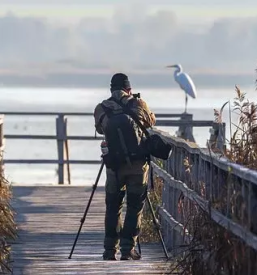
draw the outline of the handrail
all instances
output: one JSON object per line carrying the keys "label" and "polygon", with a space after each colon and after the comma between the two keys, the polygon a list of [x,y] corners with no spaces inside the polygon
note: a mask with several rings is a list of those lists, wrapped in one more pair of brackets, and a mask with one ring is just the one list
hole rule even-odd
{"label": "handrail", "polygon": [[[242,239],[244,239],[247,245],[251,247],[257,251],[257,236],[247,230],[247,229],[231,220],[226,217],[218,211],[210,206],[210,202],[206,200],[199,195],[193,190],[189,188],[186,184],[181,181],[176,180],[164,170],[159,167],[154,163],[152,163],[153,171],[161,177],[165,179],[170,185],[172,187],[183,192],[184,196],[191,200],[192,202],[196,202],[201,208],[207,212],[210,212],[211,217],[216,223],[220,225]],[[181,224],[177,229],[180,233],[186,229]],[[165,208],[162,207],[162,211],[165,211]]]}
{"label": "handrail", "polygon": [[[185,243],[189,243],[193,238],[192,233],[184,216],[178,209],[178,201],[182,193],[184,198],[184,202],[189,204],[190,213],[194,215],[195,208],[203,210],[214,222],[244,241],[247,246],[257,251],[257,172],[230,161],[221,154],[215,153],[208,149],[199,147],[196,143],[187,141],[181,138],[173,136],[165,132],[154,127],[149,133],[161,135],[173,148],[172,154],[168,160],[163,162],[161,167],[152,160],[151,164],[154,174],[162,178],[163,182],[162,202],[159,208],[160,219],[162,227],[165,242],[168,248],[174,251],[180,246]],[[4,160],[4,163],[45,163],[58,164],[59,184],[63,184],[64,172],[64,164],[99,164],[101,160],[71,160],[65,157],[65,143],[69,140],[101,140],[103,137],[67,135],[67,120],[66,116],[72,115],[81,116],[92,116],[92,113],[63,113],[55,112],[41,113],[5,112],[6,115],[53,115],[57,116],[56,123],[56,135],[3,135],[8,139],[44,139],[57,140],[58,154],[58,160],[32,160],[28,159]],[[242,204],[245,205],[246,216],[238,218],[236,210],[240,208]],[[222,206],[217,207],[215,203],[221,199],[222,201]],[[171,120],[170,125],[177,125],[177,121]],[[236,200],[235,194],[241,197],[239,201]],[[215,124],[216,129],[224,125],[219,125]],[[162,114],[166,117],[170,114]],[[183,121],[179,126],[183,125]]]}
{"label": "handrail", "polygon": [[[50,140],[54,139],[55,140],[58,138],[57,135],[22,135],[6,134],[5,137],[7,139],[40,139],[44,140],[45,139]],[[98,136],[71,136],[67,135],[66,138],[68,140],[102,140],[103,138],[104,137]]]}
{"label": "handrail", "polygon": [[167,133],[158,129],[154,128],[151,133],[160,134],[164,139],[175,147],[181,148],[185,149],[188,153],[193,154],[197,154],[202,159],[207,162],[212,163],[219,168],[232,174],[239,177],[240,176],[243,180],[250,181],[257,186],[257,171],[248,168],[238,164],[232,162],[227,159],[220,154],[215,153],[205,148],[200,148],[196,143],[192,143],[180,138],[174,136],[174,137]]}
{"label": "handrail", "polygon": [[[178,209],[178,201],[183,193],[184,200],[191,212],[188,214],[191,216],[197,213],[195,207],[204,210],[214,222],[244,241],[247,246],[257,251],[257,172],[230,161],[220,154],[216,154],[206,148],[201,148],[196,144],[171,135],[165,132],[155,128],[149,132],[160,135],[173,146],[173,151],[169,159],[163,162],[162,167],[156,164],[153,159],[151,165],[154,173],[163,180],[164,186],[163,185],[162,203],[159,208],[159,213],[161,217],[164,239],[168,247],[174,251],[180,246],[191,241],[193,237],[187,221],[184,216]],[[242,207],[242,205],[245,205],[246,212],[245,216],[240,217],[238,212]],[[222,204],[217,208],[217,201],[222,201]]]}
{"label": "handrail", "polygon": [[56,121],[56,135],[22,134],[4,134],[5,139],[17,139],[48,140],[56,140],[57,146],[58,159],[4,159],[3,162],[5,164],[58,164],[58,184],[64,184],[65,173],[67,170],[69,183],[70,185],[70,164],[85,164],[92,165],[99,164],[101,160],[71,160],[69,157],[69,151],[68,140],[101,140],[104,138],[101,136],[89,136],[67,135],[67,122],[68,124],[67,116],[92,116],[92,113],[86,113],[69,112],[65,113],[59,112],[2,112],[6,115],[21,116],[23,115],[28,116],[57,116]]}
{"label": "handrail", "polygon": [[[91,112],[55,112],[51,111],[41,112],[31,111],[27,112],[23,111],[1,111],[1,114],[6,115],[10,115],[15,116],[19,115],[26,116],[43,116],[41,115],[48,116],[57,116],[61,115],[72,116],[93,116],[93,113]],[[158,113],[156,113],[155,116],[161,118],[179,118],[184,114],[179,113],[179,114]]]}
{"label": "handrail", "polygon": [[[85,141],[90,140],[102,140],[103,136],[97,136],[67,135],[67,125],[68,121],[67,117],[71,116],[84,117],[86,116],[93,117],[93,113],[89,112],[34,112],[36,111],[28,112],[23,112],[4,111],[3,114],[7,116],[52,116],[56,117],[56,134],[52,135],[32,134],[5,134],[4,138],[8,140],[16,140],[20,139],[25,140],[29,139],[36,140],[56,140],[57,144],[58,160],[46,159],[3,159],[4,163],[9,164],[58,164],[58,184],[64,184],[64,179],[65,167],[68,173],[70,164],[99,164],[101,160],[69,160],[69,153],[68,140],[75,140]],[[204,127],[207,126],[214,127],[215,123],[212,121],[200,121],[192,120],[192,114],[169,114],[157,113],[156,116],[158,118],[156,125],[175,127],[179,126],[179,130],[185,138],[192,138],[192,126],[198,126]],[[172,119],[170,118],[178,118],[181,120]]]}

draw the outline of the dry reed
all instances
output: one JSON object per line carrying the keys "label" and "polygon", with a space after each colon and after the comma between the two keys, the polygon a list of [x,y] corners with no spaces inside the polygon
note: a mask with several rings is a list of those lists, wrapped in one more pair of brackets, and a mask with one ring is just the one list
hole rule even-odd
{"label": "dry reed", "polygon": [[0,176],[0,274],[7,274],[11,272],[10,259],[10,245],[8,245],[8,241],[15,239],[16,235],[16,226],[14,220],[14,213],[10,205],[10,201],[12,197],[12,191],[10,187],[9,183],[4,177],[2,172]]}
{"label": "dry reed", "polygon": [[[175,272],[182,275],[236,275],[249,274],[253,275],[257,274],[257,253],[245,244],[242,240],[225,229],[213,221],[208,213],[204,210],[196,203],[191,202],[182,195],[177,203],[177,206],[182,216],[183,222],[191,237],[190,243],[181,245],[180,249],[180,253],[171,263],[171,274]],[[237,124],[231,123],[235,128],[223,154],[226,157],[231,161],[257,171],[257,107],[255,103],[247,100],[246,95],[236,86],[236,96],[234,99],[233,114],[237,116],[238,120]],[[252,209],[252,213],[247,213],[247,203],[241,193],[241,185],[233,175],[229,173],[221,190],[216,198],[211,198],[213,208],[228,216],[234,221],[244,226],[249,225],[249,214],[252,215],[252,219],[253,223],[247,228],[254,233],[257,232],[256,220],[253,216],[257,209]],[[141,237],[143,241],[157,241],[158,238],[152,225],[152,218],[149,209],[145,208],[144,212],[143,227]],[[150,194],[155,209],[161,203],[163,180],[155,176],[155,191]],[[191,170],[192,166],[186,158],[184,163],[186,176],[191,177]],[[199,187],[198,194],[205,198],[205,182],[198,182]],[[215,122],[222,123],[222,113],[214,109]],[[221,151],[212,146],[211,148],[216,152]],[[252,190],[257,198],[257,190]],[[213,183],[218,180],[214,178]],[[162,167],[162,162],[158,164]]]}
{"label": "dry reed", "polygon": [[[203,275],[207,274],[212,275],[236,275],[249,274],[253,275],[257,274],[257,252],[246,245],[242,240],[214,222],[210,217],[209,213],[203,210],[199,205],[195,203],[189,207],[190,203],[187,199],[183,198],[183,200],[178,202],[178,206],[183,214],[183,222],[192,238],[189,244],[183,247],[181,255],[179,255],[176,263],[172,262],[171,272],[176,269],[182,270],[179,274],[188,275]],[[234,162],[255,170],[257,169],[257,108],[255,102],[250,102],[246,99],[246,95],[236,86],[236,94],[233,111],[238,116],[238,124],[233,124],[235,130],[228,142],[228,146],[224,153],[225,157]],[[248,226],[249,230],[256,234],[256,222],[253,216],[257,211],[252,209],[252,213],[247,213],[247,202],[241,192],[242,188],[237,180],[232,174],[228,173],[225,184],[219,194],[214,200],[212,197],[212,206],[224,214],[228,215],[232,220],[244,226]],[[186,172],[190,177],[190,165],[186,159],[184,162]],[[221,115],[216,109],[214,114],[217,121],[221,123],[222,119]],[[203,187],[198,193],[205,198],[205,191]],[[249,225],[249,215],[252,216],[253,223]],[[253,190],[256,200],[256,190]],[[202,187],[204,184],[197,183]],[[212,183],[215,184],[215,178]]]}
{"label": "dry reed", "polygon": [[[158,242],[159,238],[155,227],[153,221],[153,217],[148,205],[146,202],[143,212],[142,223],[141,228],[142,228],[140,236],[140,240],[143,242]],[[153,190],[151,187],[150,178],[149,179],[148,198],[149,196],[150,201],[152,204],[155,215],[158,220],[158,207],[161,203],[162,197],[163,182],[161,178],[156,175],[153,175],[153,180],[154,186]],[[156,160],[156,164],[162,167],[162,161],[158,160]]]}

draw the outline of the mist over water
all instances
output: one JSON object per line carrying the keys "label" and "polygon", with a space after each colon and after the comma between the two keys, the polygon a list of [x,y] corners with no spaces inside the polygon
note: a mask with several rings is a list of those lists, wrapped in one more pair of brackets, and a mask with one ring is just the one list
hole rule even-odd
{"label": "mist over water", "polygon": [[[30,88],[10,89],[1,88],[0,95],[0,108],[1,112],[7,111],[68,112],[93,112],[96,105],[104,99],[109,97],[110,93],[108,89],[72,89]],[[57,159],[57,145],[55,140],[6,140],[4,155],[4,159]],[[198,89],[198,99],[188,99],[188,113],[192,113],[195,120],[214,120],[213,109],[219,109],[226,101],[231,100],[231,105],[236,94],[232,88],[231,90],[225,89]],[[5,170],[6,176],[12,183],[41,184],[56,184],[57,180],[56,165],[48,165],[42,164],[34,165],[20,164],[16,165],[12,164],[5,164]],[[4,119],[4,134],[34,134],[55,135],[55,116],[10,116],[6,115]],[[184,110],[184,92],[178,89],[140,89],[141,97],[145,99],[151,109],[156,113],[182,113]],[[70,159],[80,159],[93,160],[100,159],[100,141],[73,141],[69,141],[70,155]],[[71,178],[72,184],[87,185],[92,185],[94,181],[99,168],[98,165],[71,165]],[[95,134],[93,117],[77,117],[73,116],[68,118],[68,135],[88,135],[92,136]],[[207,139],[210,137],[209,128],[196,128],[192,131],[196,140],[200,147],[205,147]],[[247,99],[252,100],[256,99],[254,87],[246,87],[241,89],[247,93]],[[226,107],[223,115],[223,119],[227,124],[226,135],[230,135],[228,126],[229,120],[228,107]],[[174,135],[178,128],[159,127],[164,130]],[[99,185],[103,185],[105,180],[105,173],[103,173]],[[139,92],[136,89],[132,92]]]}

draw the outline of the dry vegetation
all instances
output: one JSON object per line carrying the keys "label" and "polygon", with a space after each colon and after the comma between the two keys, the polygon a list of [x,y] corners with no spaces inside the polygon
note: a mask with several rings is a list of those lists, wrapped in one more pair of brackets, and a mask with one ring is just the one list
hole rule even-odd
{"label": "dry vegetation", "polygon": [[257,170],[257,106],[255,102],[251,102],[246,98],[246,94],[242,92],[237,86],[236,88],[237,96],[234,101],[234,107],[233,112],[236,113],[239,119],[237,125],[233,125],[237,128],[236,129],[231,138],[229,142],[229,149],[225,153],[228,158],[234,162],[241,164],[251,169]]}
{"label": "dry vegetation", "polygon": [[10,246],[8,245],[8,241],[15,238],[16,236],[16,227],[14,221],[14,214],[10,206],[10,200],[12,196],[12,192],[11,191],[10,186],[7,181],[2,174],[1,176],[0,174],[0,274],[7,274],[11,272],[10,261]]}
{"label": "dry vegetation", "polygon": [[[144,208],[142,222],[142,231],[140,235],[140,240],[143,242],[157,242],[160,240],[159,239],[155,226],[153,222],[153,217],[148,205],[147,206],[147,202]],[[163,183],[161,179],[155,175],[154,176],[154,189],[149,189],[149,193],[148,195],[151,202],[157,219],[158,219],[158,214],[157,210],[159,205],[161,204],[162,194]]]}
{"label": "dry vegetation", "polygon": [[[182,210],[184,223],[192,236],[192,241],[185,247],[176,264],[172,264],[172,268],[177,269],[178,267],[182,270],[180,274],[189,275],[202,275],[206,274],[213,275],[222,275],[226,274],[233,275],[251,274],[252,275],[257,274],[257,253],[246,245],[243,241],[234,235],[212,221],[208,214],[197,204],[184,199],[178,203]],[[244,93],[243,94],[237,86],[236,88],[236,97],[234,100],[233,112],[238,116],[238,123],[234,125],[235,130],[227,144],[227,148],[223,154],[233,162],[237,163],[252,169],[257,169],[257,160],[256,156],[257,142],[257,111],[256,104],[247,100]],[[225,184],[220,191],[218,196],[212,199],[212,206],[236,222],[247,228],[254,233],[256,233],[256,220],[251,221],[247,212],[247,202],[242,194],[240,182],[229,172]],[[186,172],[190,178],[190,164],[185,160]],[[222,121],[221,114],[215,110],[215,115],[216,121]],[[199,194],[205,198],[205,191],[202,187]],[[215,177],[212,182],[215,184]],[[253,215],[253,208],[250,214]],[[199,186],[202,186],[199,182]],[[255,192],[255,198],[257,197]]]}
{"label": "dry vegetation", "polygon": [[[210,217],[208,213],[201,208],[197,203],[193,203],[182,196],[177,203],[184,223],[191,236],[191,241],[186,245],[181,246],[181,252],[171,264],[171,273],[175,272],[182,275],[242,275],[246,274],[253,275],[257,274],[257,253],[246,245],[242,240],[215,223]],[[234,100],[232,113],[238,118],[238,122],[235,124],[231,122],[231,126],[235,129],[227,143],[226,149],[221,153],[231,161],[242,165],[251,169],[257,170],[257,108],[256,103],[248,101],[245,94],[236,86],[236,96]],[[218,194],[212,200],[212,206],[231,219],[249,230],[256,235],[257,231],[257,203],[255,203],[255,208],[252,208],[250,214],[247,209],[247,198],[242,193],[242,182],[240,182],[229,172],[224,179],[224,184]],[[143,229],[142,236],[144,241],[155,241],[157,238],[152,225],[150,212],[146,208],[144,212]],[[161,200],[162,182],[159,178],[155,178],[155,194],[151,194],[154,206],[157,206]],[[186,158],[184,162],[186,175],[190,178],[192,166]],[[198,194],[205,198],[205,184],[198,182]],[[216,122],[222,122],[222,114],[215,110],[214,114]],[[255,200],[257,197],[257,190],[253,189]],[[213,183],[218,182],[214,176]]]}

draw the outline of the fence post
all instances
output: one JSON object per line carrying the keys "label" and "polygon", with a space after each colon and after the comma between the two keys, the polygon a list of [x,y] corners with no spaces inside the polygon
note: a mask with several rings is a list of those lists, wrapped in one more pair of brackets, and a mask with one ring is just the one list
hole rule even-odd
{"label": "fence post", "polygon": [[219,134],[217,140],[217,144],[218,148],[222,150],[224,152],[226,149],[226,124],[224,123],[220,123],[219,126]]}
{"label": "fence post", "polygon": [[196,142],[195,141],[193,134],[193,130],[192,123],[191,123],[193,120],[193,116],[192,114],[184,113],[181,116],[181,117],[180,121],[184,122],[187,124],[182,124],[179,128],[177,132],[177,136],[182,138],[186,140],[188,140],[192,142]]}
{"label": "fence post", "polygon": [[4,171],[3,157],[4,143],[3,127],[4,115],[0,115],[0,175],[1,173],[1,176]]}
{"label": "fence post", "polygon": [[210,148],[215,151],[216,147],[219,151],[224,152],[226,148],[225,142],[226,140],[226,135],[225,131],[226,131],[225,123],[221,123],[215,122],[214,121],[213,126],[210,130],[211,135],[209,140]]}
{"label": "fence post", "polygon": [[65,119],[63,114],[59,114],[56,120],[56,126],[57,144],[58,162],[58,184],[64,184],[64,145],[66,129],[66,124]]}
{"label": "fence post", "polygon": [[71,182],[71,175],[70,170],[69,155],[69,145],[67,137],[67,129],[68,121],[66,117],[65,119],[65,141],[64,139],[65,147],[65,158],[67,161],[67,171],[68,183],[70,186]]}

